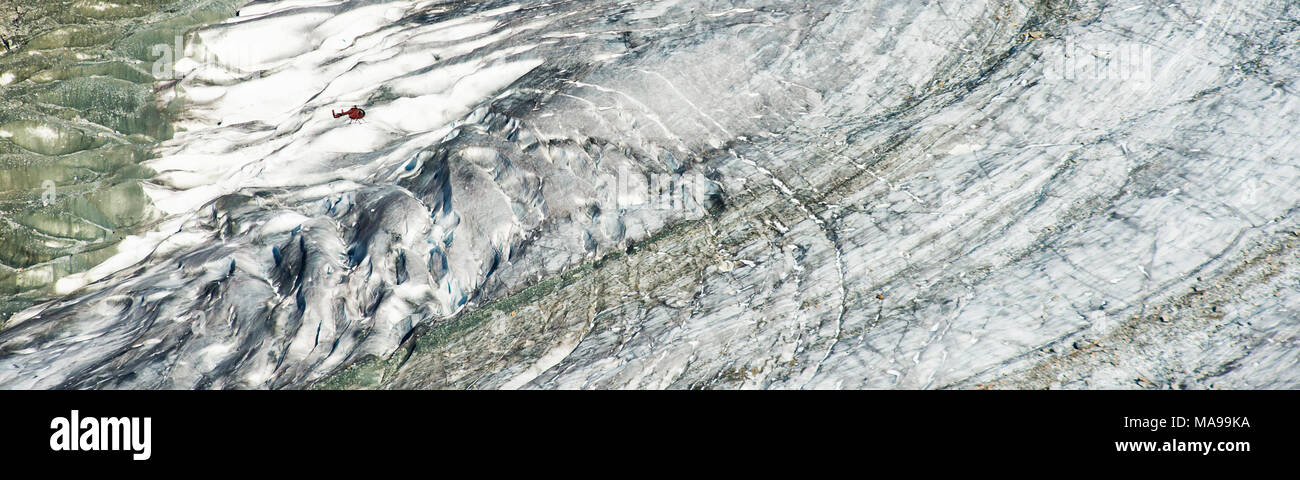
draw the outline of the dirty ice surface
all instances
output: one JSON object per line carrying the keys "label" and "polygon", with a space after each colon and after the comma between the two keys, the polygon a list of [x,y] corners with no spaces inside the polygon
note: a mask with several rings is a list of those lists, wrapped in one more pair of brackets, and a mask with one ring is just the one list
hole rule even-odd
{"label": "dirty ice surface", "polygon": [[[116,257],[58,284],[64,298],[28,309],[0,329],[0,386],[18,388],[1291,388],[1300,387],[1300,218],[1299,124],[1300,6],[1290,1],[864,1],[818,2],[735,1],[509,2],[292,0],[252,2],[234,18],[190,33],[177,72],[184,79],[161,94],[185,106],[175,137],[160,147],[146,192],[165,218],[151,231],[125,239]],[[365,121],[349,122],[328,113],[357,105],[367,110]]]}

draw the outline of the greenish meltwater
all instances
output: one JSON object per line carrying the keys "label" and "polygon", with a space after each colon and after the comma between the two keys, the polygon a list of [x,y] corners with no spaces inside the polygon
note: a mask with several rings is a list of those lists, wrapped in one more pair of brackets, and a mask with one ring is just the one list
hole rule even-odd
{"label": "greenish meltwater", "polygon": [[53,296],[58,279],[90,269],[116,253],[120,240],[149,226],[157,217],[141,184],[155,174],[141,165],[156,144],[174,135],[169,122],[175,108],[161,103],[158,93],[172,78],[160,78],[158,72],[171,73],[171,65],[159,65],[179,57],[173,50],[193,28],[229,18],[244,0],[0,0],[0,327],[13,313]]}

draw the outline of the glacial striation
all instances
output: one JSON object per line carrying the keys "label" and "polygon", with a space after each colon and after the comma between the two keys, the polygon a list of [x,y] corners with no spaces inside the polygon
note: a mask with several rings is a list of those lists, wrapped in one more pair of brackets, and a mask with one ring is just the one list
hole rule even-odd
{"label": "glacial striation", "polygon": [[[621,2],[284,0],[248,2],[234,17],[186,33],[171,83],[157,92],[177,113],[175,133],[140,164],[156,173],[140,186],[160,218],[95,267],[59,280],[62,297],[24,309],[0,329],[0,385],[9,388],[669,388],[873,389],[1004,388],[1293,388],[1300,386],[1300,219],[1300,147],[1295,79],[1300,67],[1300,5],[1288,0],[1110,1],[625,1]],[[367,111],[360,122],[330,115],[354,105]]]}

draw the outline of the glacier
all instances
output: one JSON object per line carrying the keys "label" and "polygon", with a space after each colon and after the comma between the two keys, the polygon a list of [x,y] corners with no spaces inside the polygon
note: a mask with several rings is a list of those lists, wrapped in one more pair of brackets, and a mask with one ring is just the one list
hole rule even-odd
{"label": "glacier", "polygon": [[[870,389],[1085,388],[1300,388],[1300,219],[1300,141],[1296,140],[1300,6],[1291,1],[840,1],[484,1],[285,0],[248,2],[233,17],[189,31],[160,95],[176,112],[174,134],[141,163],[156,174],[140,186],[158,215],[95,267],[57,279],[58,298],[24,309],[0,327],[0,387],[11,388],[213,389],[218,388]],[[328,115],[355,104],[368,112],[360,123]]]}

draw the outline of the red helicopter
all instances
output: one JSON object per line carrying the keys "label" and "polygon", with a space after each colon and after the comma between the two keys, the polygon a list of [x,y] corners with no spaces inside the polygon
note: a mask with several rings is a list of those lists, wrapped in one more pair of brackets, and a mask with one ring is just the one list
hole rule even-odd
{"label": "red helicopter", "polygon": [[351,109],[338,112],[331,110],[331,112],[334,118],[339,118],[346,115],[350,120],[360,120],[364,118],[365,114],[365,111],[354,105]]}

